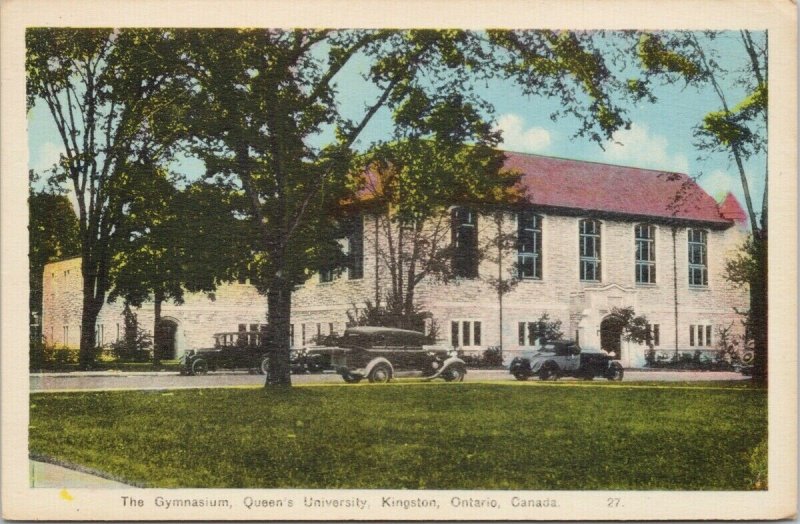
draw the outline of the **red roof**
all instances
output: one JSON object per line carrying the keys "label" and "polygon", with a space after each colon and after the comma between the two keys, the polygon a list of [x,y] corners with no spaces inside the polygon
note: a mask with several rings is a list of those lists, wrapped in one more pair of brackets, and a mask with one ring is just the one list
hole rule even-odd
{"label": "red roof", "polygon": [[522,174],[521,183],[528,201],[535,205],[549,207],[602,212],[620,214],[708,222],[722,226],[732,224],[723,217],[714,199],[685,174],[674,173],[520,153],[506,152],[505,168],[516,170]]}
{"label": "red roof", "polygon": [[727,219],[732,220],[738,223],[746,224],[748,221],[748,217],[746,213],[739,202],[733,194],[729,192],[722,203],[719,207],[720,215]]}

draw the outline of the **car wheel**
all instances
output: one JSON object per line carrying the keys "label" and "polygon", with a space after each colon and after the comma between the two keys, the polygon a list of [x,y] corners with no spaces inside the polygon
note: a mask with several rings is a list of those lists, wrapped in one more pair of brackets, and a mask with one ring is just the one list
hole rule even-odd
{"label": "car wheel", "polygon": [[559,378],[559,374],[557,366],[548,363],[543,365],[539,373],[539,378],[543,381],[552,380],[556,380]]}
{"label": "car wheel", "polygon": [[347,383],[359,383],[362,379],[362,377],[350,374],[351,373],[343,373],[342,376],[343,380]]}
{"label": "car wheel", "polygon": [[623,379],[624,371],[621,365],[614,361],[611,365],[611,371],[608,377],[608,381],[622,381]]}
{"label": "car wheel", "polygon": [[513,373],[514,378],[519,381],[527,381],[530,375],[524,372],[518,371]]}
{"label": "car wheel", "polygon": [[191,366],[191,373],[194,375],[205,375],[208,371],[208,365],[206,361],[202,359],[198,359],[193,362]]}
{"label": "car wheel", "polygon": [[448,368],[442,375],[445,381],[450,382],[462,382],[464,379],[466,373],[466,369],[459,365],[453,365]]}
{"label": "car wheel", "polygon": [[374,383],[386,383],[390,381],[392,377],[392,371],[389,365],[380,363],[373,367],[368,376],[369,382]]}
{"label": "car wheel", "polygon": [[259,366],[258,369],[259,374],[266,375],[269,373],[269,357],[264,357],[261,361]]}

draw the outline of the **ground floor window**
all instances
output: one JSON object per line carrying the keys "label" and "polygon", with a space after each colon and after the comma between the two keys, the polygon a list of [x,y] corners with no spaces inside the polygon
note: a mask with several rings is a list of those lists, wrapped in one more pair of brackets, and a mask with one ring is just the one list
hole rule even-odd
{"label": "ground floor window", "polygon": [[712,325],[689,325],[689,345],[693,347],[710,347],[712,344]]}
{"label": "ground floor window", "polygon": [[538,322],[518,322],[518,342],[520,346],[535,346],[537,339],[541,336],[538,329]]}
{"label": "ground floor window", "polygon": [[451,343],[453,347],[467,348],[481,346],[482,326],[481,321],[469,320],[453,320],[451,323]]}
{"label": "ground floor window", "polygon": [[654,347],[660,346],[660,324],[648,324],[648,328],[650,332],[651,340]]}

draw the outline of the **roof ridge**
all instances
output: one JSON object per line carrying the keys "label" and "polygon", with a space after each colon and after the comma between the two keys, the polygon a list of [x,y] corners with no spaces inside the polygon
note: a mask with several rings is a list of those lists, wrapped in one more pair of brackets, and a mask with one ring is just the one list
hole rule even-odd
{"label": "roof ridge", "polygon": [[532,153],[508,150],[504,149],[498,149],[503,152],[515,155],[527,156],[558,160],[583,164],[593,164],[631,169],[659,174],[678,175],[684,176],[691,180],[697,182],[689,174],[678,171],[660,170],[635,166],[590,160],[586,160],[552,155],[547,155],[536,153]]}

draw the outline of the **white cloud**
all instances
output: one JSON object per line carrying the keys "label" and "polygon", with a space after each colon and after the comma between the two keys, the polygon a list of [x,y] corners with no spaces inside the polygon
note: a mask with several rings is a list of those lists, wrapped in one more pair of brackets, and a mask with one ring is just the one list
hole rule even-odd
{"label": "white cloud", "polygon": [[647,125],[634,123],[629,130],[620,130],[614,133],[612,141],[605,144],[605,151],[602,156],[604,161],[611,163],[673,172],[688,173],[689,165],[687,157],[682,154],[670,154],[668,150],[669,144],[666,137],[651,133]]}
{"label": "white cloud", "polygon": [[733,192],[743,207],[745,202],[741,193],[739,178],[734,172],[729,173],[721,170],[715,170],[709,173],[701,175],[697,180],[698,184],[708,193],[717,200],[720,201],[726,196],[728,192]]}
{"label": "white cloud", "polygon": [[529,153],[543,152],[548,149],[551,144],[551,133],[546,129],[539,127],[534,127],[524,128],[524,123],[521,117],[512,113],[500,115],[494,129],[502,132],[502,142],[501,147],[506,150]]}
{"label": "white cloud", "polygon": [[35,158],[31,160],[30,168],[40,173],[51,168],[55,164],[59,161],[60,156],[64,151],[63,147],[51,142],[44,142],[39,147]]}

